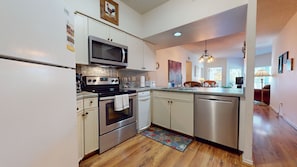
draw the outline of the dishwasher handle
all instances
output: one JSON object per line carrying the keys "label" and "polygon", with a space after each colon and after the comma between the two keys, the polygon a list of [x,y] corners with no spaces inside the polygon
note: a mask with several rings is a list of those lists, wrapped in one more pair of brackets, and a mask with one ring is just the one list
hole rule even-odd
{"label": "dishwasher handle", "polygon": [[227,103],[232,103],[232,101],[231,100],[227,100],[212,98],[200,98],[201,100],[208,101],[218,102]]}

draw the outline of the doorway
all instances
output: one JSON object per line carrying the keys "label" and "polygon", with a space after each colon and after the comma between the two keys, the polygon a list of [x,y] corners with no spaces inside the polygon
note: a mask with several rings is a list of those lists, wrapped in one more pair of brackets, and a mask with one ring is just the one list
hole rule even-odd
{"label": "doorway", "polygon": [[190,61],[186,61],[186,81],[192,81],[192,62]]}

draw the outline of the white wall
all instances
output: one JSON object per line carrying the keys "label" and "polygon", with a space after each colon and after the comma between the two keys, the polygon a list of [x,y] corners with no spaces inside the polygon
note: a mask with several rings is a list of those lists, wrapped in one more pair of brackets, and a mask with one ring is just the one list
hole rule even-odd
{"label": "white wall", "polygon": [[278,74],[277,70],[278,64],[278,56],[282,54],[287,51],[289,51],[289,58],[294,58],[296,62],[297,46],[296,48],[297,42],[297,12],[290,20],[282,30],[275,40],[273,44],[272,59],[272,65],[273,81],[271,85],[271,105],[274,110],[278,112],[290,123],[297,128],[297,112],[296,110],[297,106],[296,102],[297,96],[297,89],[296,85],[297,81],[297,74],[296,63],[295,63],[293,71],[287,71],[285,64],[284,67],[284,71],[282,74]]}
{"label": "white wall", "polygon": [[185,82],[186,78],[186,61],[190,61],[192,62],[192,66],[196,66],[195,65],[199,66],[198,60],[198,56],[193,54],[193,53],[187,51],[181,47],[172,47],[165,49],[157,50],[156,55],[156,61],[160,64],[160,68],[155,72],[150,72],[149,74],[151,79],[156,81],[156,86],[161,87],[167,87],[168,81],[168,60],[170,60],[177,61],[182,63],[182,82]]}
{"label": "white wall", "polygon": [[221,1],[215,0],[206,0],[208,1],[202,0],[170,0],[157,8],[156,8],[149,12],[143,15],[145,20],[143,28],[144,28],[144,37],[148,37],[156,34],[162,32],[193,22],[231,9],[237,7],[247,4],[247,0],[225,0]]}
{"label": "white wall", "polygon": [[118,3],[119,9],[119,26],[116,26],[116,25],[104,20],[105,19],[101,19],[100,14],[100,0],[65,0],[66,4],[74,11],[78,11],[96,19],[108,24],[111,26],[118,28],[124,31],[139,37],[142,37],[143,27],[142,28],[143,22],[142,16],[128,6],[124,3],[118,0],[113,0]]}
{"label": "white wall", "polygon": [[265,53],[267,54],[257,55],[255,58],[255,67],[271,66],[272,54],[273,53]]}

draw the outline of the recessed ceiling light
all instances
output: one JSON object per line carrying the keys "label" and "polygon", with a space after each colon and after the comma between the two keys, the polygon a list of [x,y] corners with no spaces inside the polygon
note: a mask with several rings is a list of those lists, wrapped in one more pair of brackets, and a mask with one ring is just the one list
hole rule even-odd
{"label": "recessed ceiling light", "polygon": [[175,32],[173,35],[176,37],[178,37],[182,35],[182,33],[180,32]]}

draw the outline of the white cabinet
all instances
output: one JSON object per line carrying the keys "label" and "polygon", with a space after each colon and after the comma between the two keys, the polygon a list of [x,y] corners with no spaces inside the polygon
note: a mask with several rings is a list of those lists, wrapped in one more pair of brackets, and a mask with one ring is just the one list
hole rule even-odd
{"label": "white cabinet", "polygon": [[152,121],[154,124],[182,133],[192,136],[194,135],[194,95],[191,93],[182,93],[172,92],[158,91],[154,91],[153,94],[153,102]]}
{"label": "white cabinet", "polygon": [[156,53],[153,45],[149,43],[144,41],[143,44],[143,60],[144,58],[143,63],[144,61],[143,65],[145,69],[143,70],[150,71],[156,71]]}
{"label": "white cabinet", "polygon": [[78,143],[78,158],[79,160],[83,159],[84,155],[84,131],[83,118],[82,114],[83,116],[83,99],[77,101],[77,127]]}
{"label": "white cabinet", "polygon": [[153,97],[153,107],[152,118],[152,122],[157,125],[170,129],[170,101],[169,101],[170,99],[162,97],[154,96]]}
{"label": "white cabinet", "polygon": [[127,68],[135,70],[142,70],[143,64],[143,47],[142,40],[139,39],[133,36],[129,35],[127,37],[128,55],[128,64]]}
{"label": "white cabinet", "polygon": [[75,33],[75,44],[76,62],[78,64],[88,64],[88,21],[87,17],[84,16],[79,14],[76,14],[75,17],[75,27],[74,25]]}
{"label": "white cabinet", "polygon": [[126,45],[127,41],[126,37],[127,35],[127,34],[115,28],[109,26],[105,24],[92,19],[88,19],[88,23],[89,27],[88,26],[89,35],[95,36],[100,38],[114,42],[119,44]]}
{"label": "white cabinet", "polygon": [[155,51],[152,44],[146,42],[131,35],[127,35],[128,55],[128,69],[138,70],[147,71],[155,71],[156,60],[155,55]]}
{"label": "white cabinet", "polygon": [[[79,156],[79,160],[80,160],[86,155],[95,151],[99,149],[99,142],[98,135],[99,137],[98,118],[98,101],[97,97],[92,97],[94,98],[85,98],[77,101],[77,106],[78,110],[77,115],[77,119],[78,141],[78,148],[79,148],[78,152]],[[82,105],[84,109],[79,109],[81,108]]]}

